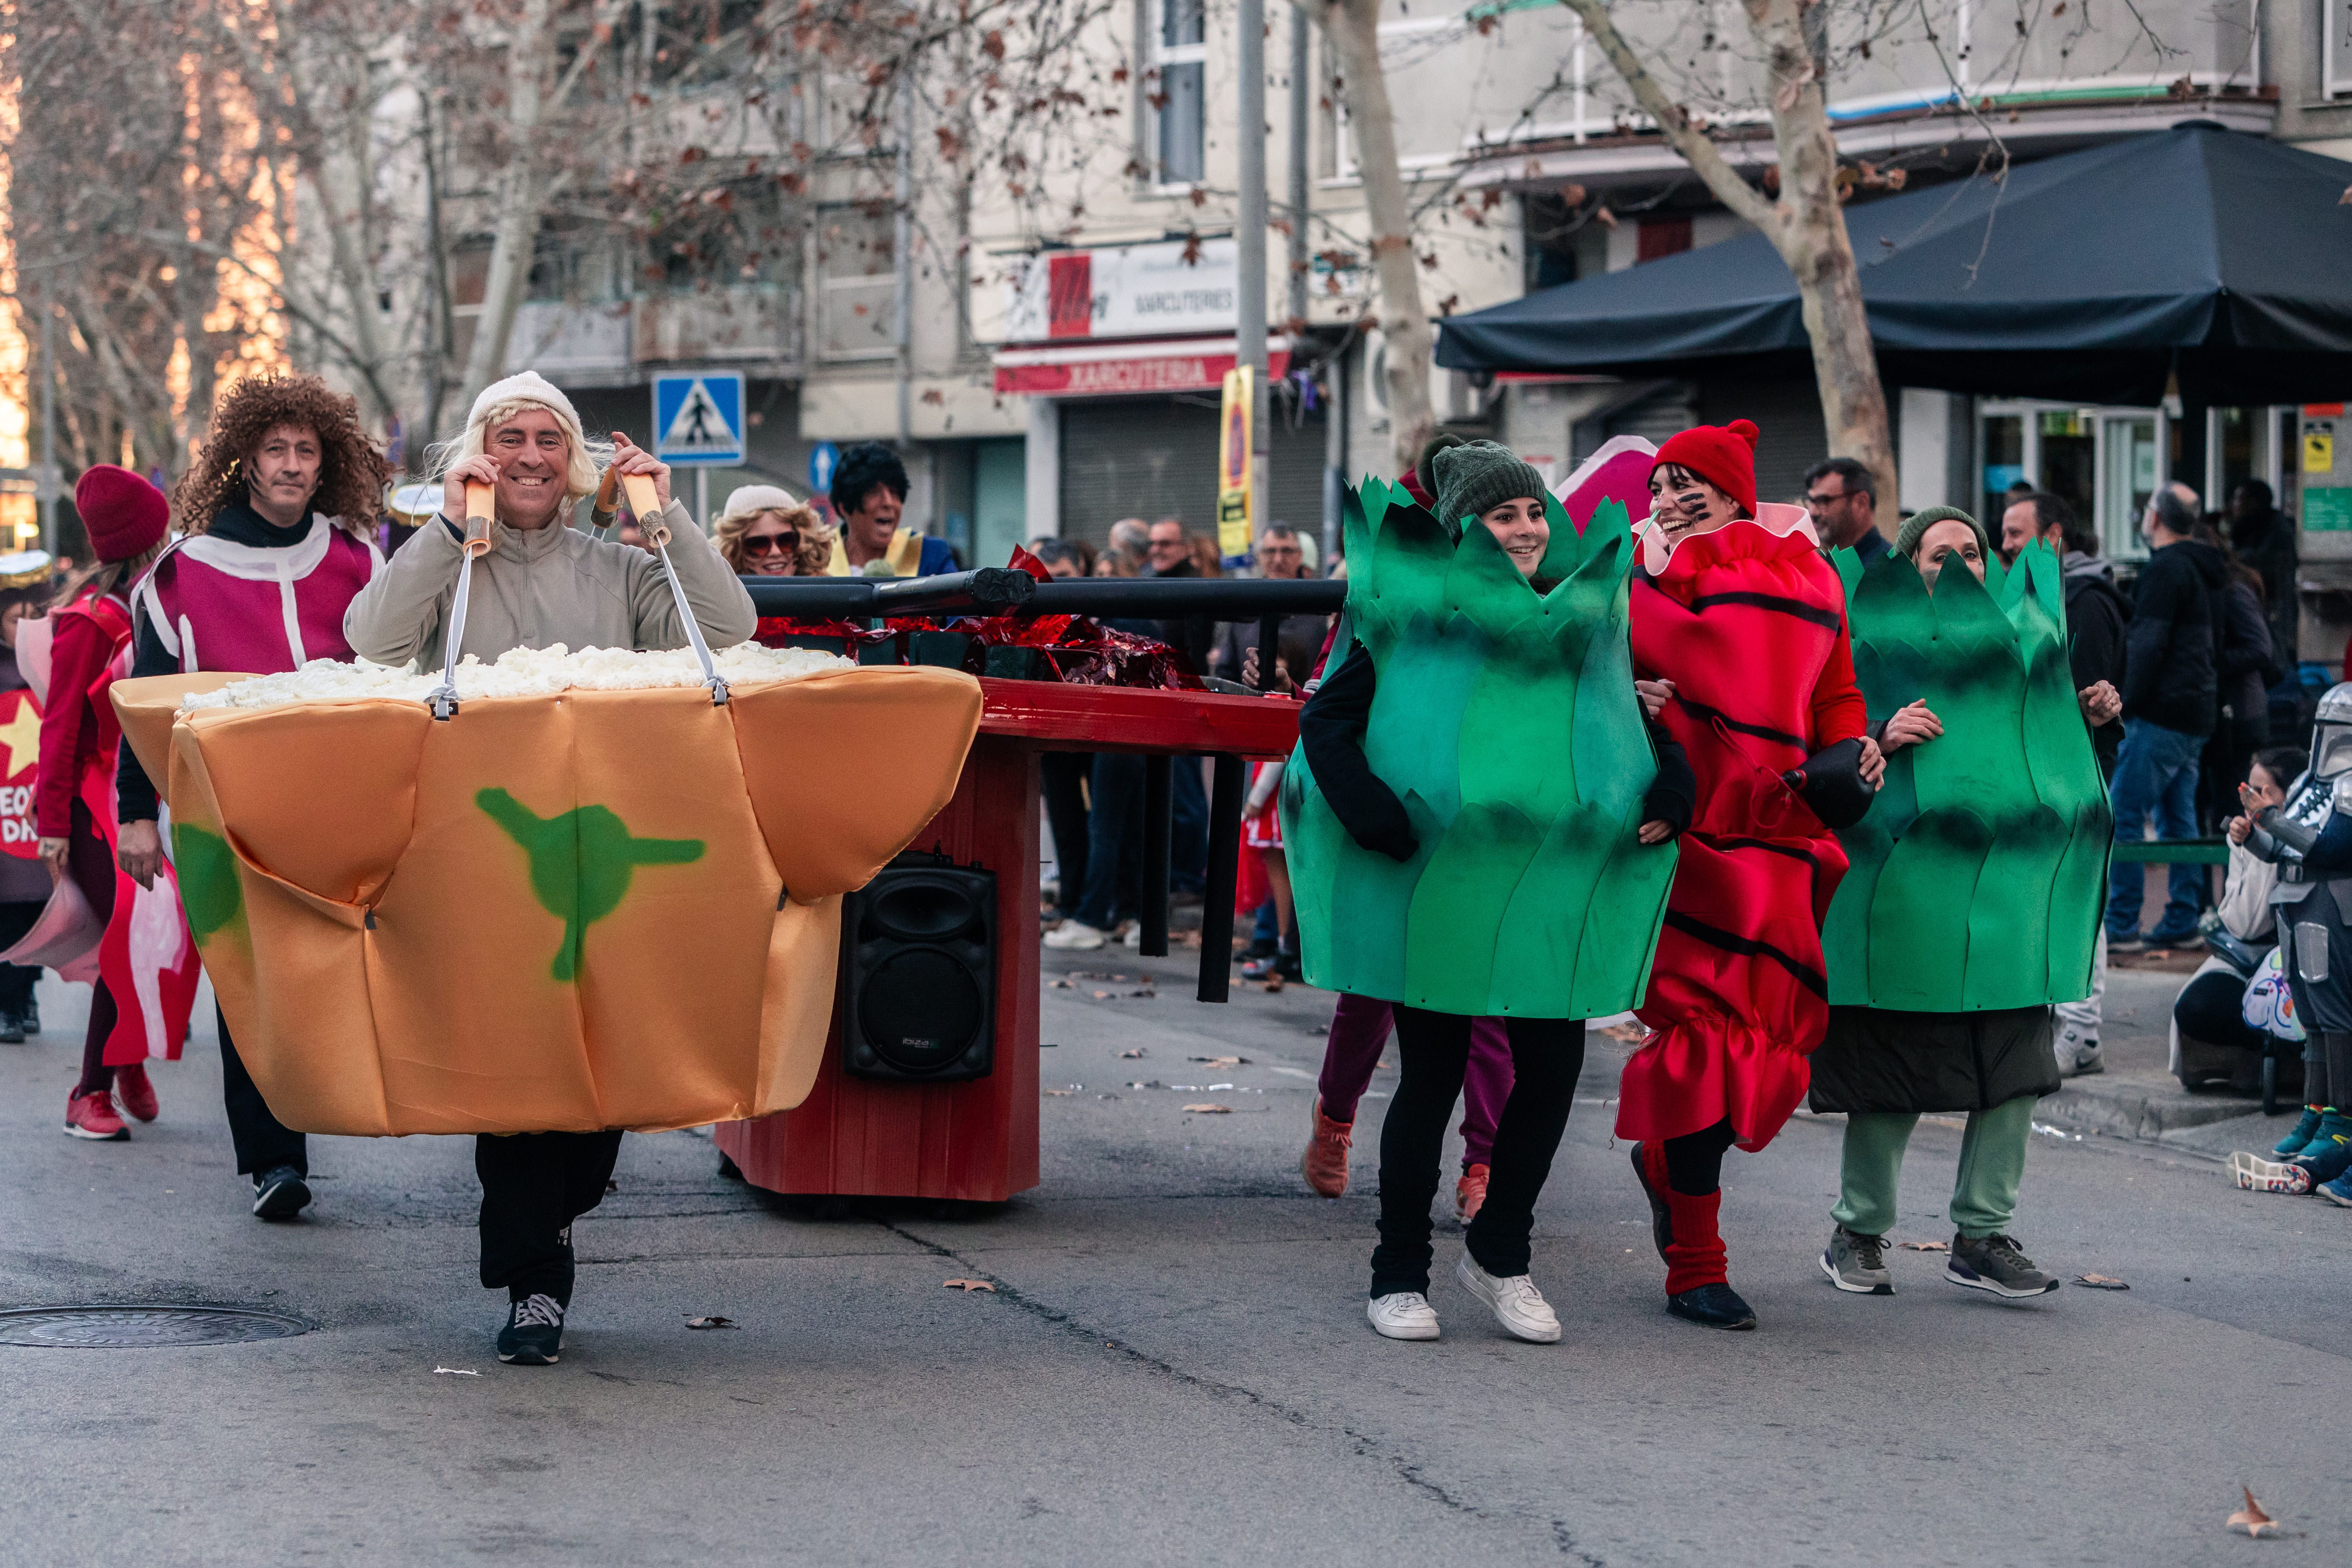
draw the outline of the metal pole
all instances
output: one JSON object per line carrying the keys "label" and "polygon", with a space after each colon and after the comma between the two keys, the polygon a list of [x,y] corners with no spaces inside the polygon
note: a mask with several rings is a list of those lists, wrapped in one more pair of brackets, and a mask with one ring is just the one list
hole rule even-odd
{"label": "metal pole", "polygon": [[[709,468],[698,466],[695,470],[695,521],[707,531],[709,514]],[[646,526],[641,522],[641,530]]]}
{"label": "metal pole", "polygon": [[43,545],[54,562],[58,547],[57,508],[60,489],[59,477],[55,459],[54,433],[56,426],[54,337],[55,309],[45,300],[42,304],[40,358],[41,362],[41,438],[40,468],[37,480],[37,499],[41,510]]}
{"label": "metal pole", "polygon": [[1264,0],[1239,0],[1237,69],[1239,75],[1237,263],[1236,363],[1253,372],[1252,547],[1257,531],[1270,519],[1268,444],[1270,390],[1267,384],[1266,269],[1267,207],[1265,88],[1265,84]]}
{"label": "metal pole", "polygon": [[1218,753],[1213,760],[1211,814],[1203,913],[1202,942],[1197,996],[1203,1003],[1223,1003],[1228,1000],[1231,973],[1235,887],[1244,790],[1244,772],[1241,757]]}
{"label": "metal pole", "polygon": [[[1144,957],[1167,955],[1172,815],[1172,786],[1171,756],[1163,752],[1149,754],[1144,760],[1143,821],[1144,840],[1141,881],[1139,952]],[[1185,758],[1186,765],[1198,767],[1192,759]]]}
{"label": "metal pole", "polygon": [[901,111],[896,169],[893,253],[895,266],[893,341],[896,363],[897,440],[902,449],[911,441],[911,318],[913,310],[911,264],[911,142],[914,126],[914,103],[911,79],[901,81]]}
{"label": "metal pole", "polygon": [[1290,9],[1288,169],[1289,242],[1286,248],[1289,269],[1288,314],[1294,326],[1307,321],[1309,297],[1308,259],[1310,79],[1311,72],[1311,23],[1304,8],[1295,5]]}

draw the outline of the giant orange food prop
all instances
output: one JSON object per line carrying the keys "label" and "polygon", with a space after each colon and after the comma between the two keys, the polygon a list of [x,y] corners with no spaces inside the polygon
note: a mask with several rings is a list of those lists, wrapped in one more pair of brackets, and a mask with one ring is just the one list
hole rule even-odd
{"label": "giant orange food prop", "polygon": [[902,849],[950,798],[982,710],[979,682],[947,669],[866,668],[733,687],[723,706],[693,686],[468,700],[453,720],[436,722],[422,702],[377,698],[180,713],[179,698],[245,678],[215,673],[118,680],[111,689],[127,736],[170,803],[174,860],[196,942],[244,1060],[277,1116],[301,1131],[355,1135],[666,1129],[759,1116],[801,1103],[821,1061],[835,995],[841,900]]}

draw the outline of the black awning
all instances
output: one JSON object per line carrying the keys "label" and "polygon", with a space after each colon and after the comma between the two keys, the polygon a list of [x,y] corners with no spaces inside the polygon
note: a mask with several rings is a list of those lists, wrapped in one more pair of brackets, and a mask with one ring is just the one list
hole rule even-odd
{"label": "black awning", "polygon": [[[2343,205],[2352,164],[2201,121],[2012,168],[2004,178],[1929,187],[1856,206],[1846,214],[1883,373],[1895,384],[2090,401],[2153,405],[2175,373],[2186,402],[2225,405],[2336,400],[2352,392],[2352,206]],[[1438,363],[1458,370],[1692,375],[1803,374],[1811,361],[1794,279],[1760,233],[1554,289],[1440,323]]]}

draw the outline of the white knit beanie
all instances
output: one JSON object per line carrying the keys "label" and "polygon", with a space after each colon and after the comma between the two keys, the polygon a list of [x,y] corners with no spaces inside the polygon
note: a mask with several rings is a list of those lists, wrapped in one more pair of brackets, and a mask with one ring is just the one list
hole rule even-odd
{"label": "white knit beanie", "polygon": [[543,405],[558,415],[576,435],[583,429],[573,405],[561,390],[534,372],[528,370],[498,381],[486,387],[474,402],[468,417],[469,426],[485,422],[493,409],[502,403],[523,401]]}

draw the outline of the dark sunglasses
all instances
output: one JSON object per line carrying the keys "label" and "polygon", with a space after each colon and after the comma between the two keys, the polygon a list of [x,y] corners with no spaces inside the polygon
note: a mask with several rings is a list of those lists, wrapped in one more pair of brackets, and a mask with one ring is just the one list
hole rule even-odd
{"label": "dark sunglasses", "polygon": [[796,549],[800,542],[800,536],[795,531],[779,534],[744,537],[743,545],[747,553],[759,554],[772,552],[787,552]]}
{"label": "dark sunglasses", "polygon": [[1833,494],[1809,493],[1805,494],[1804,500],[1810,506],[1823,506],[1846,498],[1847,492],[1841,492]]}

